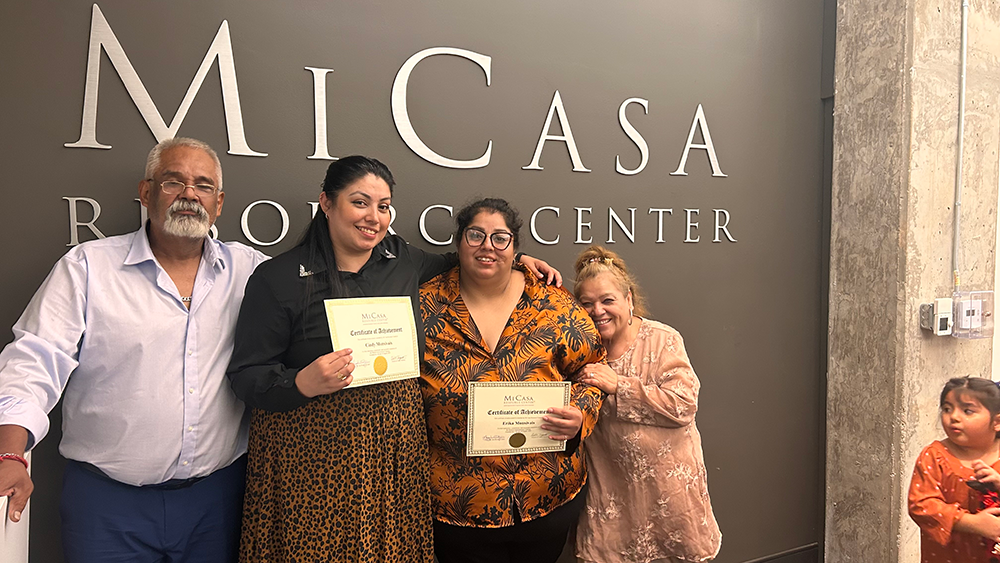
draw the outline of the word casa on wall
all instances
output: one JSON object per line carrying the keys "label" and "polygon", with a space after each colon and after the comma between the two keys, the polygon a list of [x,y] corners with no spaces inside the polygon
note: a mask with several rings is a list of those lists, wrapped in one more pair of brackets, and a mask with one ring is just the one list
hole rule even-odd
{"label": "word casa on wall", "polygon": [[[230,154],[264,158],[268,154],[251,149],[246,139],[228,20],[223,21],[169,125],[164,120],[98,5],[93,4],[90,32],[83,113],[79,140],[64,145],[72,148],[111,149],[97,140],[97,116],[101,54],[103,49],[150,130],[158,142],[176,136],[212,65],[218,61]],[[484,71],[487,87],[491,84],[491,57],[460,48],[434,47],[420,51],[407,59],[396,74],[391,93],[392,117],[401,138],[412,151],[426,161],[442,167],[458,169],[484,168],[490,164],[493,142],[489,140],[481,157],[467,160],[454,159],[438,154],[422,141],[410,121],[407,102],[407,85],[412,72],[422,60],[439,54],[464,58],[478,65]],[[565,142],[575,172],[590,172],[580,155],[560,93],[557,89],[554,94],[530,163],[521,168],[525,170],[542,170],[540,160],[546,141]],[[670,175],[683,176],[691,149],[706,150],[713,177],[726,177],[719,164],[703,107],[698,104],[677,168]],[[329,152],[327,137],[327,121],[326,78],[334,69],[303,67],[313,75],[315,148],[309,159],[336,160]],[[628,120],[625,110],[632,104],[638,104],[648,114],[648,100],[637,96],[624,100],[618,110],[619,125],[640,152],[640,163],[634,168],[626,168],[616,154],[616,172],[626,175],[639,174],[649,162],[649,147],[642,135]],[[562,134],[549,133],[554,118],[559,121]],[[695,143],[695,136],[700,131],[703,143]]]}

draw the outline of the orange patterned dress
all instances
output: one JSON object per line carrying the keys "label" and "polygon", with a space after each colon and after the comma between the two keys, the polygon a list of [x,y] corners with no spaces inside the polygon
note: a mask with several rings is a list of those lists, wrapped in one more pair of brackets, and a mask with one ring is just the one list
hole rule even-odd
{"label": "orange patterned dress", "polygon": [[[980,494],[968,487],[964,482],[974,477],[974,471],[960,462],[941,441],[935,441],[922,451],[916,462],[909,490],[909,514],[921,529],[921,563],[961,563],[990,563],[1000,559],[990,554],[995,543],[979,536],[952,530],[962,515],[976,512]],[[991,466],[1000,472],[1000,460]]]}

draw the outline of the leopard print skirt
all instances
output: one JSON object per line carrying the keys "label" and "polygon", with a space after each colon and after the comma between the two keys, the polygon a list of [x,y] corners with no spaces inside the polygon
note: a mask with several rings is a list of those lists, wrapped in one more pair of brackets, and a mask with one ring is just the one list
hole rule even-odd
{"label": "leopard print skirt", "polygon": [[254,410],[251,419],[247,479],[240,558],[240,562],[398,562],[433,563],[433,551],[426,430],[421,396],[415,379],[344,390],[315,400],[291,412],[277,413]]}

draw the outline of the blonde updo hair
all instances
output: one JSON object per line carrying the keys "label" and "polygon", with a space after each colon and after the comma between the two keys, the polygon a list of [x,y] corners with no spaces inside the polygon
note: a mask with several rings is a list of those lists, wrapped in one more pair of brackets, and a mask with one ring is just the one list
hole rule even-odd
{"label": "blonde updo hair", "polygon": [[574,265],[576,279],[574,289],[574,293],[578,300],[582,282],[594,278],[603,273],[608,273],[623,295],[632,294],[633,314],[643,317],[647,316],[648,312],[645,306],[645,300],[639,289],[638,284],[619,255],[599,245],[593,245],[582,252],[577,258]]}

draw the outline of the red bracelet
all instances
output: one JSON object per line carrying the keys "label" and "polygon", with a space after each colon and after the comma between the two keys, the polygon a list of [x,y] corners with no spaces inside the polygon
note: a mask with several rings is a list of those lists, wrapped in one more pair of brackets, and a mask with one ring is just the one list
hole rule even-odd
{"label": "red bracelet", "polygon": [[24,465],[27,470],[28,467],[28,461],[22,456],[18,454],[12,453],[0,453],[0,461],[11,459],[17,461]]}

